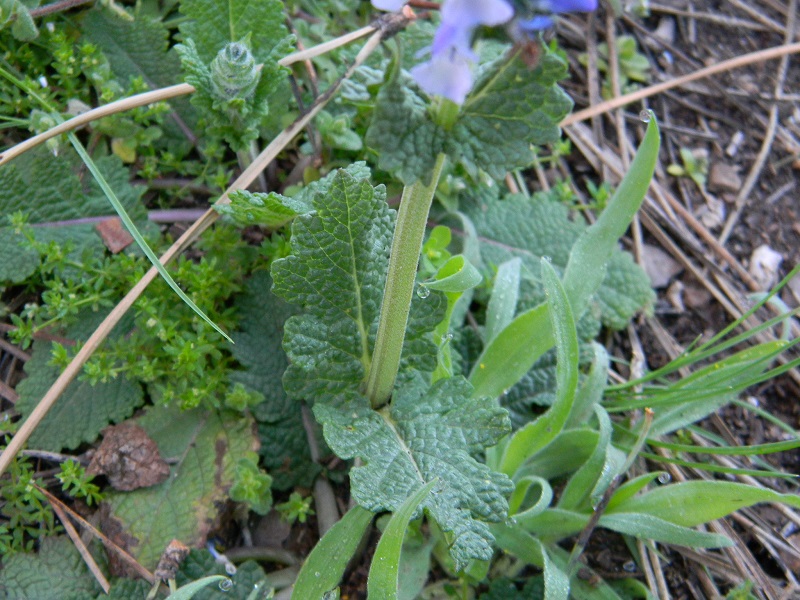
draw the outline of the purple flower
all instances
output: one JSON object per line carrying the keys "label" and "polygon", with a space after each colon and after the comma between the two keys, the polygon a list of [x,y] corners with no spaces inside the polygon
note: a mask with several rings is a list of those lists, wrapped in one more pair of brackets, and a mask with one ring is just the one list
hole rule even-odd
{"label": "purple flower", "polygon": [[526,18],[519,18],[514,25],[516,30],[527,34],[552,27],[554,23],[550,15],[571,12],[589,12],[594,11],[597,7],[597,0],[534,0],[529,3],[533,16]]}
{"label": "purple flower", "polygon": [[[552,15],[568,12],[586,12],[596,10],[598,0],[527,0],[524,12],[515,16],[514,4],[509,0],[443,0],[440,8],[441,22],[430,48],[430,58],[411,69],[411,74],[423,90],[429,94],[442,96],[462,105],[473,84],[473,67],[478,58],[472,48],[472,39],[475,29],[481,26],[495,26],[510,22],[509,33],[515,38],[528,37],[532,32],[551,27],[553,23]],[[382,10],[397,11],[405,4],[405,0],[371,0],[374,6]]]}
{"label": "purple flower", "polygon": [[395,12],[399,11],[406,2],[406,0],[372,0],[372,3],[375,8],[386,11]]}
{"label": "purple flower", "polygon": [[453,46],[444,51],[432,54],[431,59],[416,66],[411,69],[411,74],[421,88],[431,95],[438,95],[449,99],[458,104],[462,104],[472,87],[473,79],[471,66],[473,62],[472,57],[463,55]]}
{"label": "purple flower", "polygon": [[441,22],[430,49],[431,59],[413,68],[411,74],[423,90],[429,94],[442,96],[462,105],[473,83],[472,65],[477,61],[477,56],[472,49],[472,36],[475,28],[483,25],[490,26],[499,25],[508,21],[514,16],[514,8],[505,0],[444,0],[440,8]]}

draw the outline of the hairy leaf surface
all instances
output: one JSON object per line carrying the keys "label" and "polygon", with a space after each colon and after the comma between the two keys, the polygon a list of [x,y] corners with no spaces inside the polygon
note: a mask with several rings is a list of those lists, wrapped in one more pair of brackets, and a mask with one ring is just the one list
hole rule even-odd
{"label": "hairy leaf surface", "polygon": [[421,377],[417,377],[396,390],[390,407],[379,412],[372,410],[364,397],[353,394],[335,405],[315,405],[315,415],[323,423],[327,443],[343,458],[361,458],[366,465],[351,470],[352,492],[359,504],[373,511],[397,510],[409,496],[437,477],[442,481],[422,505],[451,537],[450,552],[460,569],[472,558],[487,560],[492,556],[492,536],[485,521],[499,521],[506,517],[507,507],[506,497],[513,488],[512,481],[472,458],[475,454],[494,444],[510,430],[507,413],[489,398],[470,398],[472,388],[463,378],[441,379],[429,389]]}
{"label": "hairy leaf surface", "polygon": [[111,522],[122,527],[126,549],[146,568],[154,568],[161,554],[171,540],[176,539],[191,547],[202,544],[214,524],[232,483],[237,461],[257,448],[252,419],[234,413],[199,410],[183,411],[176,407],[153,406],[137,421],[158,445],[163,458],[171,462],[171,476],[161,484],[124,493],[110,493],[105,503],[109,509]]}
{"label": "hairy leaf surface", "polygon": [[38,554],[18,553],[4,559],[3,568],[0,572],[0,597],[11,599],[63,600],[82,600],[95,597],[101,590],[95,579],[89,571],[75,546],[69,538],[65,536],[43,538]]}
{"label": "hairy leaf surface", "polygon": [[262,460],[273,479],[273,487],[283,490],[299,485],[310,487],[320,468],[311,458],[302,419],[300,403],[287,397],[282,385],[282,377],[288,365],[287,357],[280,349],[285,321],[293,313],[292,308],[271,292],[272,279],[267,272],[258,272],[247,282],[245,291],[237,300],[240,322],[245,325],[242,330],[232,334],[235,344],[232,348],[233,356],[247,369],[231,373],[231,380],[241,383],[263,395],[265,401],[255,407],[253,412],[258,424]]}
{"label": "hairy leaf surface", "polygon": [[[578,237],[586,228],[582,222],[570,219],[567,207],[550,195],[538,194],[531,199],[518,195],[511,195],[502,200],[483,203],[473,202],[463,208],[476,225],[481,245],[481,255],[486,265],[499,265],[515,257],[520,257],[523,264],[519,304],[518,308],[520,312],[544,301],[539,262],[542,257],[549,257],[557,271],[564,272],[571,249]],[[587,320],[599,319],[604,325],[613,328],[624,327],[637,311],[648,307],[655,299],[645,272],[625,253],[617,250],[610,260],[603,283],[591,302],[578,331],[582,338],[596,329]]]}
{"label": "hairy leaf surface", "polygon": [[[111,423],[117,423],[129,417],[144,400],[142,387],[124,377],[119,378],[92,386],[88,381],[76,380],[72,382],[31,435],[29,445],[34,448],[58,452],[64,449],[74,449],[84,442],[93,442],[104,428]],[[48,365],[51,355],[49,343],[38,342],[34,346],[32,357],[24,366],[28,377],[17,386],[19,397],[16,407],[25,418],[33,411],[60,373],[59,368]]]}
{"label": "hairy leaf surface", "polygon": [[[0,222],[0,281],[23,282],[39,265],[38,253],[31,249],[18,247],[26,239],[6,224],[5,217],[19,210],[28,216],[28,222],[34,225],[33,233],[36,240],[45,243],[51,241],[62,243],[69,241],[73,244],[73,256],[79,257],[83,250],[103,251],[104,247],[92,224],[69,223],[73,220],[87,217],[114,216],[114,211],[92,179],[86,186],[78,177],[79,164],[67,155],[56,157],[43,148],[23,154],[8,164],[0,166],[0,215],[4,216]],[[98,167],[138,226],[147,229],[146,212],[140,200],[144,188],[130,186],[128,172],[115,156],[96,160]]]}
{"label": "hairy leaf surface", "polygon": [[454,162],[461,162],[472,174],[482,169],[495,177],[502,177],[508,170],[529,165],[532,161],[531,144],[544,144],[558,139],[560,122],[572,106],[571,100],[555,83],[567,75],[565,61],[553,54],[545,54],[535,70],[530,71],[521,59],[515,56],[503,58],[487,66],[453,126],[447,129],[432,121],[424,96],[406,74],[394,71],[379,92],[372,122],[367,134],[367,143],[378,151],[380,168],[393,172],[406,184],[427,178],[438,154],[445,151]]}

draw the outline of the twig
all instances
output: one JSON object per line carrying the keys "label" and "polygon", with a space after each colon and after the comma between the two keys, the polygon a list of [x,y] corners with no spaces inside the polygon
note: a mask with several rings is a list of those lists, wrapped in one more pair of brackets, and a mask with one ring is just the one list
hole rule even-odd
{"label": "twig", "polygon": [[110,584],[104,575],[72,524],[65,514],[62,503],[53,497],[49,496],[50,503],[54,511],[58,517],[71,540],[80,554],[83,560],[105,593],[108,594],[110,590]]}
{"label": "twig", "polygon": [[65,11],[71,8],[86,4],[91,3],[95,0],[63,0],[30,10],[31,17],[36,18],[50,14]]}
{"label": "twig", "polygon": [[[123,299],[116,305],[93,333],[49,389],[0,455],[0,475],[4,472],[38,425],[73,379],[78,375],[87,361],[146,288],[157,277],[158,271],[152,266]],[[308,113],[299,118],[273,140],[247,169],[239,176],[216,202],[215,206],[229,203],[229,193],[236,190],[244,189],[252,183],[257,176],[331,99],[340,87],[380,44],[384,33],[378,30],[366,42],[345,74],[326,91]],[[167,264],[192,243],[209,227],[216,221],[219,215],[212,207],[185,232],[161,257],[161,264]]]}
{"label": "twig", "polygon": [[[759,154],[751,168],[745,181],[735,200],[735,207],[727,219],[719,238],[719,242],[724,245],[741,214],[748,198],[759,177],[767,158],[770,153],[776,135],[778,123],[778,108],[777,103],[773,103],[770,109],[768,124]],[[796,20],[797,0],[790,0],[785,33],[784,43],[788,45],[794,38],[794,31]],[[784,55],[780,61],[774,95],[777,99],[781,96],[788,68],[788,56]]]}
{"label": "twig", "polygon": [[679,87],[687,83],[719,73],[751,64],[765,61],[800,52],[800,43],[792,43],[747,54],[698,70],[689,74],[664,82],[650,86],[571,114],[560,123],[562,127],[583,121],[592,117],[641,100],[674,88]]}
{"label": "twig", "polygon": [[45,489],[38,486],[34,486],[54,505],[58,503],[66,514],[77,522],[82,528],[87,530],[93,534],[108,550],[116,554],[140,576],[151,584],[156,582],[154,575],[144,567],[133,557],[126,551],[115,543],[82,517]]}

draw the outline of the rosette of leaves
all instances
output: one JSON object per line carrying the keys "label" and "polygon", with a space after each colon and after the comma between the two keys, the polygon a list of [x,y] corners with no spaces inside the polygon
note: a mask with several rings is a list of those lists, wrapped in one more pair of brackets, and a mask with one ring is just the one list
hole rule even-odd
{"label": "rosette of leaves", "polygon": [[457,568],[463,568],[470,559],[490,559],[493,539],[487,523],[504,519],[507,511],[506,497],[513,487],[507,476],[494,472],[474,458],[510,431],[508,415],[492,398],[472,398],[472,388],[462,377],[439,380],[431,387],[431,373],[436,366],[437,346],[430,341],[430,333],[445,316],[446,302],[442,294],[435,292],[412,303],[399,378],[391,404],[377,411],[360,391],[368,379],[386,273],[394,213],[386,207],[384,186],[372,187],[367,179],[339,170],[325,192],[312,196],[313,210],[294,219],[291,239],[292,255],[273,263],[274,292],[303,311],[285,323],[284,347],[290,362],[283,381],[289,397],[311,401],[329,447],[344,459],[359,457],[364,464],[351,471],[351,492],[360,505],[372,511],[396,511],[411,496],[431,481],[438,480],[433,492],[421,506],[442,527]]}
{"label": "rosette of leaves", "polygon": [[196,88],[191,102],[202,111],[206,134],[226,140],[237,151],[245,149],[259,134],[259,130],[270,110],[270,98],[284,83],[287,71],[276,62],[291,51],[293,39],[284,26],[283,5],[277,0],[268,0],[257,3],[234,0],[229,4],[220,0],[188,0],[181,4],[181,11],[190,19],[180,26],[185,42],[176,46],[188,82]]}

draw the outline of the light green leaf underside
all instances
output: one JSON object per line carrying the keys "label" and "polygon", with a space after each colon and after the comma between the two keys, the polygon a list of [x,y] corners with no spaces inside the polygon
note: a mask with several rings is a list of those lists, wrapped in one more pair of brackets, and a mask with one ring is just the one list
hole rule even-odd
{"label": "light green leaf underside", "polygon": [[439,380],[430,390],[419,376],[396,390],[390,408],[379,413],[371,409],[365,397],[353,395],[334,406],[316,404],[315,415],[324,425],[325,441],[343,458],[360,457],[366,465],[351,470],[352,492],[359,504],[373,511],[397,510],[408,497],[435,478],[442,481],[422,505],[452,537],[450,548],[457,565],[463,568],[470,558],[488,560],[492,554],[492,538],[485,521],[503,520],[507,510],[506,497],[513,488],[510,480],[475,460],[474,454],[496,443],[509,429],[507,413],[488,398],[470,398],[472,388],[461,378]]}
{"label": "light green leaf underside", "polygon": [[233,481],[236,462],[256,448],[252,419],[237,414],[199,410],[181,411],[178,407],[152,407],[137,421],[157,444],[163,458],[171,462],[171,476],[161,484],[129,492],[108,494],[106,502],[112,517],[126,533],[127,550],[146,568],[154,568],[161,554],[172,539],[176,539],[190,546],[203,544],[227,497],[227,492]]}

